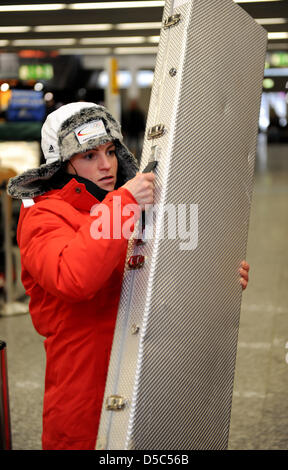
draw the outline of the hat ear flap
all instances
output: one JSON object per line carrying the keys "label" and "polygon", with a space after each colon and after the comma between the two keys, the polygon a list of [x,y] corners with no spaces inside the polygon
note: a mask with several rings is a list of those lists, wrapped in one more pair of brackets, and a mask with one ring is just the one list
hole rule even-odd
{"label": "hat ear flap", "polygon": [[28,198],[33,198],[42,194],[48,190],[49,186],[49,181],[52,176],[57,172],[62,165],[60,161],[57,161],[50,164],[44,164],[37,168],[32,169],[26,171],[20,175],[10,179],[8,183],[7,190],[8,194],[12,197],[17,199]]}

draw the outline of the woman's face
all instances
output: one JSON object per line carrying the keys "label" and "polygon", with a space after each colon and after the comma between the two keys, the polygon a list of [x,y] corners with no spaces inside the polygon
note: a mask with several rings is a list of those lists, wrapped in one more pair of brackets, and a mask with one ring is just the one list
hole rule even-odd
{"label": "woman's face", "polygon": [[109,191],[113,191],[116,183],[117,176],[118,162],[115,151],[115,145],[113,142],[109,142],[86,152],[75,154],[68,163],[67,168],[67,172],[71,174],[77,174],[80,176],[90,180],[102,189]]}

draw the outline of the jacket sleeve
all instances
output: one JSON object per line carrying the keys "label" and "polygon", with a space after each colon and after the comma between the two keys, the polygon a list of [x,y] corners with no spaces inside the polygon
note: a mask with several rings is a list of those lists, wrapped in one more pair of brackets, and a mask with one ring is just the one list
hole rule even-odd
{"label": "jacket sleeve", "polygon": [[[52,295],[63,298],[67,301],[75,302],[89,300],[103,287],[126,252],[128,240],[122,233],[124,224],[132,226],[139,216],[140,209],[132,194],[126,189],[120,188],[119,190],[109,193],[100,205],[94,206],[98,214],[92,215],[90,220],[82,226],[76,227],[69,221],[69,211],[71,215],[71,206],[64,201],[58,200],[51,203],[51,199],[42,201],[27,209],[27,213],[22,223],[18,237],[18,242],[20,247],[22,264],[38,284]],[[103,220],[103,213],[110,218],[105,227],[110,226],[110,234],[103,232],[103,238],[96,237],[100,230],[99,217]],[[138,208],[138,213],[132,221],[132,214],[119,216],[122,212],[123,208],[126,204],[131,204]],[[118,218],[121,228],[113,239],[113,223]],[[112,198],[117,195],[116,203]],[[96,223],[97,227],[92,225]]]}

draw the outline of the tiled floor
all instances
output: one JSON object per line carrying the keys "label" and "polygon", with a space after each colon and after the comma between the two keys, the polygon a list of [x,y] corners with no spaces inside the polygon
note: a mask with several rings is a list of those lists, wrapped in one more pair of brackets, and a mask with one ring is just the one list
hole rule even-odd
{"label": "tiled floor", "polygon": [[237,358],[229,445],[230,449],[288,449],[288,287],[288,154],[288,145],[272,145],[265,148],[265,139],[259,138],[256,179],[250,223],[247,258],[251,266],[251,280],[247,291],[243,294]]}
{"label": "tiled floor", "polygon": [[[267,148],[263,136],[258,145],[255,185],[250,224],[247,259],[251,266],[250,284],[243,296],[231,421],[229,445],[229,449],[288,449],[288,251],[287,247],[288,235],[288,145],[272,145]],[[0,338],[7,343],[13,449],[41,449],[41,418],[45,360],[42,338],[34,331],[29,315],[19,315],[0,318]]]}
{"label": "tiled floor", "polygon": [[14,450],[34,450],[41,449],[42,417],[42,408],[44,384],[45,364],[45,358],[43,342],[43,338],[39,335],[35,331],[31,321],[30,314],[0,318],[0,331],[1,339],[6,341],[7,345],[8,369],[10,408],[12,436],[12,446]]}

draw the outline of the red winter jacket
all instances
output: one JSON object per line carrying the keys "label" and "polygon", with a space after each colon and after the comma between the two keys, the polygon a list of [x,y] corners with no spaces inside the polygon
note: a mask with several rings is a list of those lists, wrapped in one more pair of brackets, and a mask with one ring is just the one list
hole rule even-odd
{"label": "red winter jacket", "polygon": [[[90,234],[91,223],[96,219],[90,215],[90,208],[98,202],[84,187],[73,178],[64,188],[50,191],[34,199],[35,204],[27,209],[22,206],[18,226],[18,243],[20,247],[22,264],[22,281],[27,293],[30,297],[30,311],[33,323],[37,331],[46,338],[44,343],[47,357],[46,368],[42,439],[43,449],[94,449],[102,404],[109,358],[118,306],[127,246],[127,240],[123,237],[119,239],[93,239]],[[102,202],[110,208],[112,228],[113,212],[112,196],[117,196],[121,203],[121,208],[126,204],[138,204],[128,190],[121,188],[108,194]],[[122,225],[130,217],[122,217]]]}

